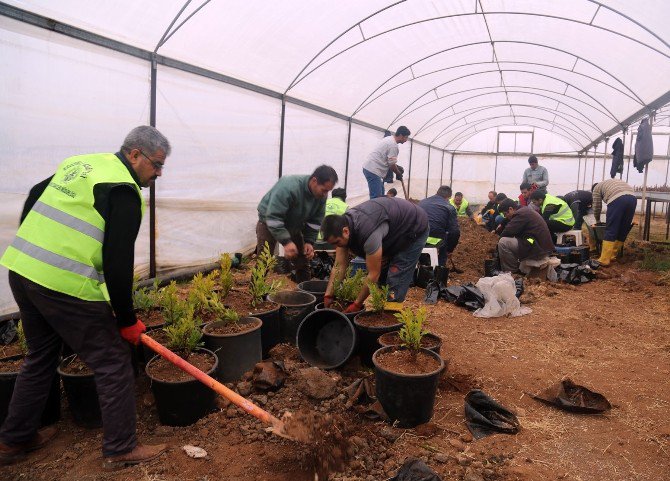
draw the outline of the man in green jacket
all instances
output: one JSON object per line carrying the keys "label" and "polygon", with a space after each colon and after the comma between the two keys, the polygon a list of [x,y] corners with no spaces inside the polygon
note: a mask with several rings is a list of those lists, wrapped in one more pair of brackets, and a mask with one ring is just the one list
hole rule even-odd
{"label": "man in green jacket", "polygon": [[273,253],[277,242],[284,246],[284,258],[294,261],[296,272],[296,281],[301,282],[310,279],[309,262],[314,256],[314,244],[325,214],[325,207],[328,194],[339,180],[336,172],[331,166],[321,165],[310,175],[294,175],[281,177],[259,202],[258,209],[259,220],[256,227],[257,241],[256,253],[260,254],[266,241]]}

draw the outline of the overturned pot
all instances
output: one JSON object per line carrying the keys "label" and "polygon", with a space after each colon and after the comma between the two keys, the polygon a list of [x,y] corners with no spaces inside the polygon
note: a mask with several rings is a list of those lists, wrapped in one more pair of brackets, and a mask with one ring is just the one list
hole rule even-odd
{"label": "overturned pot", "polygon": [[309,365],[324,369],[333,369],[344,365],[355,352],[357,341],[357,333],[350,319],[341,312],[331,309],[320,309],[309,314],[301,323],[297,332],[296,343],[301,356]]}

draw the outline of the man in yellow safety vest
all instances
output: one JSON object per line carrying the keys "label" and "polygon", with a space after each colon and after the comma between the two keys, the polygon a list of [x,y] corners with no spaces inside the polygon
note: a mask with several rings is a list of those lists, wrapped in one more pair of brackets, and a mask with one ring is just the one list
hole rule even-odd
{"label": "man in yellow safety vest", "polygon": [[453,199],[449,199],[450,204],[455,207],[458,216],[462,217],[466,216],[472,218],[473,213],[469,207],[469,203],[463,196],[462,192],[455,192]]}
{"label": "man in yellow safety vest", "polygon": [[533,192],[530,196],[530,200],[535,206],[539,208],[542,216],[544,218],[551,233],[554,244],[557,238],[556,233],[566,232],[574,227],[575,221],[574,216],[568,204],[563,200],[547,193],[542,188]]}

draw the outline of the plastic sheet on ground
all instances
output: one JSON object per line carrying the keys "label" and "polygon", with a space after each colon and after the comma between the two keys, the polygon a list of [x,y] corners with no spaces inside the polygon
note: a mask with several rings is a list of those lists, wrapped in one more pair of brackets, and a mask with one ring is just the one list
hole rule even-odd
{"label": "plastic sheet on ground", "polygon": [[409,457],[401,467],[396,475],[388,481],[442,481],[442,478],[429,467],[424,462],[417,458],[413,458]]}
{"label": "plastic sheet on ground", "polygon": [[544,390],[537,394],[529,394],[535,399],[555,406],[561,409],[572,412],[591,414],[601,413],[611,409],[611,405],[607,399],[599,393],[590,390],[580,385],[575,384],[571,379],[566,378]]}
{"label": "plastic sheet on ground", "polygon": [[476,285],[483,295],[485,303],[483,307],[477,310],[472,314],[476,317],[489,318],[508,316],[516,317],[528,314],[533,311],[529,308],[521,305],[516,295],[517,287],[513,278],[510,273],[503,273],[495,276],[480,278]]}
{"label": "plastic sheet on ground", "polygon": [[498,433],[515,434],[518,432],[520,424],[517,418],[514,414],[485,393],[480,390],[472,390],[465,396],[465,414],[467,426],[475,439],[479,439],[492,434]]}

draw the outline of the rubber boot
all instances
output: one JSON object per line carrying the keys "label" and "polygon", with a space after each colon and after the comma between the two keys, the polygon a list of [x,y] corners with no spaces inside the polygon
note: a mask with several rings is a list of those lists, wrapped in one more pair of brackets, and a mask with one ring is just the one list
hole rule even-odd
{"label": "rubber boot", "polygon": [[622,241],[615,241],[614,244],[614,255],[612,260],[616,259],[619,260],[623,257],[623,250],[624,242]]}
{"label": "rubber boot", "polygon": [[603,240],[601,250],[601,255],[598,261],[600,265],[605,267],[610,265],[611,260],[614,256],[614,241],[609,241]]}
{"label": "rubber boot", "polygon": [[597,251],[597,244],[596,239],[592,236],[589,235],[588,238],[589,249],[590,253],[596,253]]}

